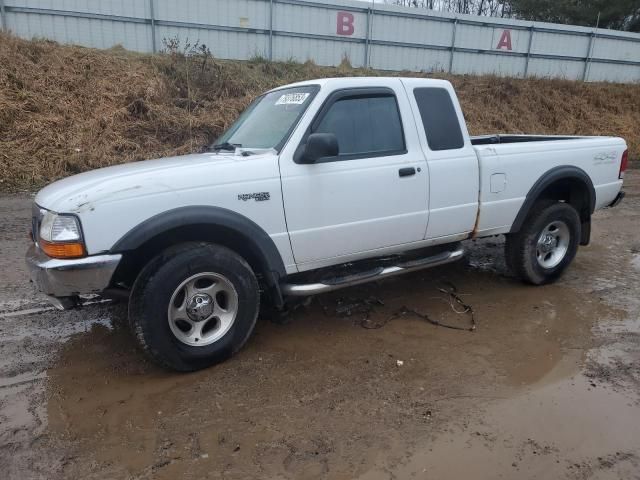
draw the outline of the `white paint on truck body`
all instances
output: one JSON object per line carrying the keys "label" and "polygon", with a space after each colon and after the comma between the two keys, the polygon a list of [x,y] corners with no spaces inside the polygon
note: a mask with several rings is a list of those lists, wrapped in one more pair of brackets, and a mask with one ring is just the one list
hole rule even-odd
{"label": "white paint on truck body", "polygon": [[[508,232],[530,189],[542,175],[556,166],[575,166],[585,171],[592,180],[596,193],[596,208],[602,208],[613,201],[623,184],[618,175],[621,157],[626,145],[623,139],[608,137],[583,137],[574,139],[473,146],[455,92],[449,82],[429,79],[374,78],[325,79],[302,82],[293,85],[316,85],[320,88],[279,153],[274,150],[243,156],[240,151],[196,154],[127,164],[95,170],[55,182],[38,193],[35,201],[39,206],[60,213],[74,213],[80,218],[88,255],[93,255],[108,251],[128,232],[151,217],[179,207],[192,206],[213,206],[228,209],[257,223],[273,240],[289,273],[464,239],[472,235],[481,236]],[[329,96],[338,89],[386,88],[394,93],[402,122],[406,151],[395,155],[311,164],[297,164],[293,159],[307,129]],[[454,150],[431,151],[412,90],[419,87],[445,88],[452,99],[464,139],[464,147]],[[492,192],[491,177],[501,174],[502,188]],[[404,168],[416,168],[416,175],[400,177],[398,171]],[[255,200],[263,192],[268,192],[268,201]]]}

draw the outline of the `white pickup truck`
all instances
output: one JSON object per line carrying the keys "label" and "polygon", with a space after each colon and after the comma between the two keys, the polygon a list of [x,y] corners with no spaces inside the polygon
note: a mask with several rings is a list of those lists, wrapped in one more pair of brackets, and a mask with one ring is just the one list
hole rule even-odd
{"label": "white pickup truck", "polygon": [[457,260],[463,255],[461,240],[505,234],[507,263],[524,281],[537,285],[556,280],[572,261],[579,245],[588,245],[592,212],[619,203],[628,154],[624,139],[609,137],[494,135],[470,138],[453,86],[446,81],[412,78],[341,78],[306,81],[274,89],[258,97],[206,153],[126,164],[92,171],[58,181],[40,191],[35,199],[31,248],[26,257],[35,284],[60,308],[71,308],[84,293],[128,297],[131,326],[142,348],[159,364],[181,371],[195,370],[223,360],[241,348],[254,328],[261,302],[281,310],[292,297],[307,296]]}

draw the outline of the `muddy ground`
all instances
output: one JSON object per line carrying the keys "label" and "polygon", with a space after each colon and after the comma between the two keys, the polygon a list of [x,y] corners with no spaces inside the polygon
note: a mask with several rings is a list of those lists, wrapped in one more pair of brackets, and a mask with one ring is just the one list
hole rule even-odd
{"label": "muddy ground", "polygon": [[[317,298],[284,326],[261,320],[248,346],[229,362],[194,374],[173,374],[153,366],[137,351],[127,328],[123,305],[97,305],[70,312],[41,311],[47,305],[29,284],[22,257],[28,245],[30,196],[0,197],[0,471],[6,479],[177,479],[354,479],[533,478],[602,479],[640,478],[640,171],[631,171],[626,182],[627,199],[618,207],[595,215],[592,245],[581,248],[573,265],[558,284],[536,288],[523,285],[508,275],[502,257],[503,239],[497,238],[469,244],[467,261]],[[475,309],[476,332],[438,327],[405,311],[410,308],[436,321],[466,327],[471,319],[440,288],[456,287],[461,299]]]}

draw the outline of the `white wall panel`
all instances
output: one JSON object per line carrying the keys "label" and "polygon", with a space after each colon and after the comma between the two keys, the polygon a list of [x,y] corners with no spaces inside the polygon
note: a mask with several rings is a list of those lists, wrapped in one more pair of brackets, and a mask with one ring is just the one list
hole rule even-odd
{"label": "white wall panel", "polygon": [[461,24],[457,26],[456,39],[456,47],[463,48],[474,49],[518,52],[523,54],[527,52],[530,34],[529,30],[509,28],[509,25],[499,27]]}
{"label": "white wall panel", "polygon": [[146,18],[150,16],[149,0],[5,0],[5,5],[32,8],[61,10],[79,12]]}
{"label": "white wall panel", "polygon": [[372,25],[372,38],[376,40],[381,40],[419,44],[426,44],[446,46],[450,46],[452,40],[453,26],[452,22],[430,21],[419,18],[412,18],[392,16],[375,16]]}
{"label": "white wall panel", "polygon": [[447,72],[450,58],[450,51],[444,50],[437,50],[422,48],[411,48],[380,45],[372,45],[370,55],[370,64],[372,68],[387,70],[394,70],[399,71],[403,70],[427,72]]}
{"label": "white wall panel", "polygon": [[531,49],[532,53],[537,53],[549,55],[570,56],[586,58],[590,39],[587,35],[572,35],[542,32],[535,32]]}
{"label": "white wall panel", "polygon": [[266,57],[268,48],[266,36],[251,33],[218,31],[198,28],[184,28],[164,26],[157,26],[157,40],[161,46],[163,39],[178,37],[183,43],[187,40],[193,44],[196,42],[206,45],[211,51],[214,57],[226,59],[233,59],[246,60],[256,56]]}
{"label": "white wall panel", "polygon": [[489,28],[478,25],[459,24],[457,27],[456,36],[456,47],[467,48],[471,48],[489,50],[493,48],[493,28]]}
{"label": "white wall panel", "polygon": [[531,58],[529,66],[529,75],[534,77],[547,78],[578,79],[582,79],[584,68],[584,62],[579,61],[557,60],[549,59]]}
{"label": "white wall panel", "polygon": [[634,42],[630,41],[596,37],[594,40],[592,57],[597,58],[602,58],[640,62],[640,42]]}
{"label": "white wall panel", "polygon": [[150,27],[144,24],[118,22],[103,20],[58,16],[49,16],[25,13],[9,13],[7,20],[11,25],[11,30],[17,35],[24,38],[45,38],[54,39],[62,43],[83,45],[88,47],[105,49],[118,45],[130,50],[147,52],[151,51],[151,38]]}
{"label": "white wall panel", "polygon": [[[312,7],[304,5],[280,4],[276,3],[274,6],[274,29],[280,31],[333,36],[340,38],[338,34],[338,16],[339,10],[331,10],[326,8]],[[343,13],[348,15],[353,15],[353,26],[354,30],[351,35],[342,35],[344,37],[364,39],[366,36],[366,14],[362,12],[356,12],[344,10]]]}
{"label": "white wall panel", "polygon": [[301,62],[312,60],[319,65],[339,65],[344,57],[348,58],[352,66],[359,67],[363,65],[364,61],[364,45],[350,42],[330,41],[318,39],[292,38],[284,37],[274,37],[274,49],[275,53],[274,60],[286,61],[293,60]]}
{"label": "white wall panel", "polygon": [[460,52],[456,52],[454,57],[453,70],[458,73],[479,75],[486,74],[495,74],[501,76],[507,76],[516,77],[523,75],[526,60],[524,57],[512,56],[502,56],[494,54],[483,54]]}
{"label": "white wall panel", "polygon": [[156,19],[169,21],[249,28],[262,29],[269,28],[269,3],[261,0],[225,0],[221,1],[201,0],[180,1],[172,0],[155,0],[155,11]]}
{"label": "white wall panel", "polygon": [[631,83],[640,79],[640,66],[628,65],[613,65],[605,63],[590,63],[588,70],[588,75],[587,79],[590,81],[625,82]]}

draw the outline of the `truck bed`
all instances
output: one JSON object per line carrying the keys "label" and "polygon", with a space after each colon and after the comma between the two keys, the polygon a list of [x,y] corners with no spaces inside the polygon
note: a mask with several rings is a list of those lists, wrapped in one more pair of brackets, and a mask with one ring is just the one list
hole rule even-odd
{"label": "truck bed", "polygon": [[622,185],[622,181],[619,177],[620,160],[626,147],[623,139],[603,136],[548,136],[526,135],[494,135],[492,136],[471,137],[472,143],[477,153],[480,176],[479,217],[476,226],[476,235],[480,237],[508,232],[535,181],[554,169],[561,168],[571,168],[585,173],[591,181],[595,195],[595,210],[608,206],[614,200]]}

